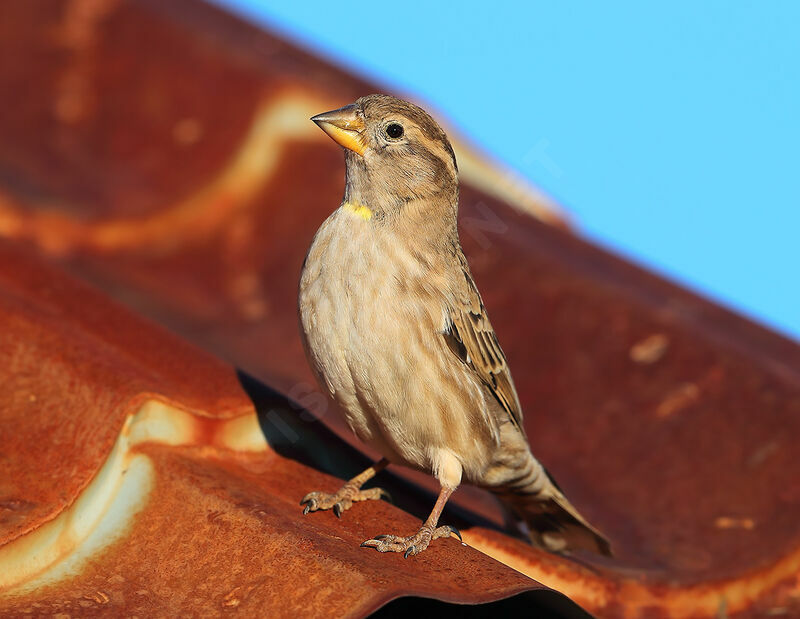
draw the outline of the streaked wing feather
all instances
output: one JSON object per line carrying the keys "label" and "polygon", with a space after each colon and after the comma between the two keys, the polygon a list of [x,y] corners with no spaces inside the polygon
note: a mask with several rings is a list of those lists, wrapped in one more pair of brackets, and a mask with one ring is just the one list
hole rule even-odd
{"label": "streaked wing feather", "polygon": [[463,297],[449,307],[449,324],[443,333],[450,348],[457,357],[474,371],[508,415],[511,421],[524,433],[522,422],[522,411],[506,358],[501,348],[477,289],[465,264],[461,269],[466,282],[463,291]]}

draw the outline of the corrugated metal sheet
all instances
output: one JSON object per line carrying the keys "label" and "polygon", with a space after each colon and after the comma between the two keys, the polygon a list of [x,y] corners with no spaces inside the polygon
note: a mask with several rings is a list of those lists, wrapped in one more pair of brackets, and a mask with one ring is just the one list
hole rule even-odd
{"label": "corrugated metal sheet", "polygon": [[[167,613],[274,608],[364,614],[398,594],[463,602],[489,601],[537,588],[536,583],[451,539],[412,562],[359,549],[357,543],[381,529],[413,530],[416,519],[384,503],[361,504],[339,521],[330,513],[301,517],[295,503],[307,488],[337,484],[319,470],[346,477],[364,458],[308,416],[221,362],[109,303],[104,296],[39,263],[42,255],[95,284],[130,307],[306,406],[346,441],[352,441],[310,378],[297,334],[294,299],[301,261],[314,230],[342,196],[342,155],[306,118],[377,89],[213,8],[194,2],[77,0],[7,3],[0,8],[0,91],[7,93],[0,116],[0,278],[3,394],[0,465],[11,473],[0,478],[0,561],[15,561],[24,582],[54,574],[51,563],[37,571],[19,550],[19,540],[56,540],[49,558],[78,538],[74,522],[116,522],[117,541],[107,532],[79,543],[88,558],[48,587],[0,598],[1,611]],[[462,146],[457,152],[468,164],[462,196],[462,240],[515,375],[533,447],[586,517],[610,536],[618,556],[609,562],[586,555],[573,560],[545,554],[504,533],[494,500],[476,491],[458,490],[446,521],[461,524],[469,545],[562,592],[601,617],[800,615],[800,468],[793,451],[800,438],[800,352],[798,346],[600,250],[553,224],[559,217],[536,195],[523,194]],[[430,504],[425,478],[384,476],[402,507],[423,518]],[[268,447],[254,425],[252,398],[256,398]]]}
{"label": "corrugated metal sheet", "polygon": [[283,397],[157,326],[135,316],[106,297],[16,246],[0,241],[0,324],[2,453],[0,487],[0,607],[0,615],[22,614],[207,615],[237,609],[251,615],[305,613],[360,617],[398,596],[419,596],[474,604],[518,595],[509,605],[562,606],[569,603],[517,572],[452,539],[438,545],[436,556],[415,565],[358,547],[366,530],[388,526],[413,529],[415,518],[384,502],[338,520],[330,513],[303,519],[296,495],[309,485],[336,488],[339,480],[319,472],[314,461],[334,460],[337,471],[360,465],[361,458],[318,424],[303,422]]}

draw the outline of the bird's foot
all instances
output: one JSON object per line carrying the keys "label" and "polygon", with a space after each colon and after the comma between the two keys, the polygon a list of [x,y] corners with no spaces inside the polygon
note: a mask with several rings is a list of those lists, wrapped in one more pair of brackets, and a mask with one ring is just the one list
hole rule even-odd
{"label": "bird's foot", "polygon": [[452,533],[462,540],[460,532],[454,527],[446,525],[435,528],[426,524],[414,535],[406,537],[391,535],[379,535],[362,543],[361,547],[371,547],[381,552],[403,552],[405,558],[418,554],[426,549],[432,540],[444,537],[449,537]]}
{"label": "bird's foot", "polygon": [[337,517],[341,517],[341,513],[352,507],[354,502],[370,500],[378,500],[383,497],[391,502],[391,497],[388,492],[381,488],[371,488],[363,490],[351,484],[346,484],[335,493],[331,494],[319,491],[310,492],[300,501],[300,505],[304,505],[303,514],[307,514],[314,511],[332,509]]}

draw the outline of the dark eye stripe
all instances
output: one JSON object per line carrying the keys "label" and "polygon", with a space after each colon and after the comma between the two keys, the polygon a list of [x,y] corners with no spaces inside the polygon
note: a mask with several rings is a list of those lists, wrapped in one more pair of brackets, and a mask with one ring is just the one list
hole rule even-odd
{"label": "dark eye stripe", "polygon": [[[437,126],[433,120],[426,116],[414,115],[414,116],[405,114],[401,111],[399,116],[421,130],[424,137],[434,143],[442,145],[450,157],[454,168],[458,173],[458,167],[455,153],[445,133]],[[393,110],[394,114],[397,114],[397,110]],[[387,125],[384,131],[388,129],[389,125]],[[389,123],[393,125],[399,123]],[[387,111],[387,115],[391,112]]]}

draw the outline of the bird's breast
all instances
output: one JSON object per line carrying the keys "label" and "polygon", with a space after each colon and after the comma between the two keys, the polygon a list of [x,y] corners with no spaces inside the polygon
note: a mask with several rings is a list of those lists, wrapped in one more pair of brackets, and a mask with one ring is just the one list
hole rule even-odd
{"label": "bird's breast", "polygon": [[[445,306],[442,296],[447,284],[421,252],[381,224],[365,219],[358,214],[338,209],[320,228],[309,251],[301,279],[299,301],[301,322],[309,358],[320,378],[343,407],[355,416],[365,409],[400,409],[408,406],[409,386],[426,379],[425,374],[443,363],[439,339],[445,320]],[[359,436],[359,421],[348,418]]]}
{"label": "bird's breast", "polygon": [[410,324],[422,323],[433,331],[440,330],[444,323],[444,304],[441,299],[446,282],[421,251],[388,227],[364,216],[366,206],[359,209],[338,209],[320,228],[309,251],[300,284],[301,318],[305,308],[310,327],[319,329],[323,326],[359,339],[373,335],[384,343],[387,337]]}

